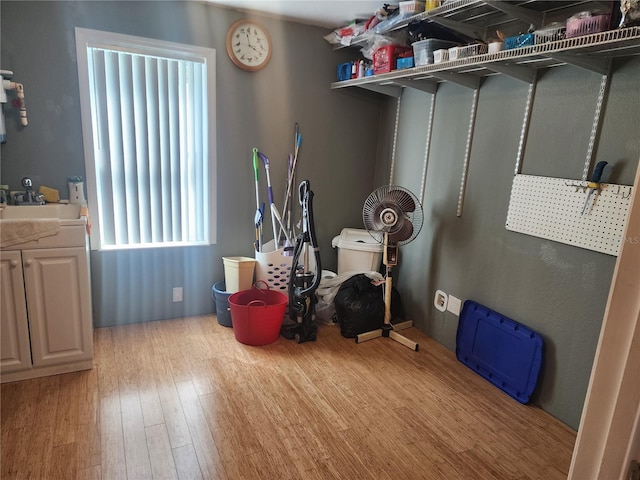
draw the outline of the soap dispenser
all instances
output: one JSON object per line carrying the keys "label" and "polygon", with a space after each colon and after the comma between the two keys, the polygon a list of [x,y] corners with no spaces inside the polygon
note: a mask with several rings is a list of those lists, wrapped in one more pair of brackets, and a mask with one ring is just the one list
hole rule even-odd
{"label": "soap dispenser", "polygon": [[81,176],[77,176],[73,177],[69,177],[68,181],[69,195],[69,202],[72,204],[77,204],[86,205],[86,201],[84,193],[84,183]]}

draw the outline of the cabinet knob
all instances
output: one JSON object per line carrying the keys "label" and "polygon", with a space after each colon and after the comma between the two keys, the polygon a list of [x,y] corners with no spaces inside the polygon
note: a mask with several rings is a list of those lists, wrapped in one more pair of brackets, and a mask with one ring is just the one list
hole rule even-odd
{"label": "cabinet knob", "polygon": [[27,260],[24,262],[24,266],[28,267],[32,265],[32,260]]}
{"label": "cabinet knob", "polygon": [[16,260],[12,260],[10,263],[10,265],[12,268],[16,268],[18,266],[18,262]]}

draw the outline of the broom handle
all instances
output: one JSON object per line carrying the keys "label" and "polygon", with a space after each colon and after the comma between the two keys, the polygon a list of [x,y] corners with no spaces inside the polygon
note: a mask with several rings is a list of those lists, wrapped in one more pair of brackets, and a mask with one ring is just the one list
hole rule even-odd
{"label": "broom handle", "polygon": [[285,202],[283,208],[283,213],[288,214],[287,224],[290,226],[291,218],[291,206],[292,186],[294,181],[295,171],[297,164],[299,150],[302,139],[302,135],[298,133],[296,136],[296,142],[292,167],[291,172],[291,176],[288,183],[285,198]]}

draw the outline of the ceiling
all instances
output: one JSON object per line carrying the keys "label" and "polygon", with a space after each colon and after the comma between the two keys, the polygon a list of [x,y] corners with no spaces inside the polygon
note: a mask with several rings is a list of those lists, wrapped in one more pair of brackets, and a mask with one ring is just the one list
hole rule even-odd
{"label": "ceiling", "polygon": [[[369,18],[376,10],[384,5],[385,0],[246,0],[207,0],[208,2],[245,11],[254,11],[306,24],[319,26],[333,29],[346,25],[355,18]],[[397,4],[397,2],[387,0],[386,3]]]}

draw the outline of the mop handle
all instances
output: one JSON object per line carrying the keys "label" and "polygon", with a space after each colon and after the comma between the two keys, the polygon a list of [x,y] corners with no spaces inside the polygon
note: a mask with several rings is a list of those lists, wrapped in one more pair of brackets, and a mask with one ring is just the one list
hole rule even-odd
{"label": "mop handle", "polygon": [[285,224],[286,222],[286,228],[284,225],[282,228],[287,236],[289,235],[288,230],[291,222],[290,217],[290,212],[287,211],[288,197],[288,193],[287,191],[289,183],[292,181],[292,172],[293,158],[293,154],[289,154],[288,157],[287,171],[287,175],[285,193],[283,200],[283,206],[282,219]]}
{"label": "mop handle", "polygon": [[291,170],[292,174],[287,188],[287,192],[285,198],[285,203],[282,211],[287,211],[287,208],[291,194],[291,190],[293,182],[293,177],[295,173],[295,169],[297,164],[298,154],[299,149],[302,139],[302,134],[297,134],[295,151],[294,158]]}
{"label": "mop handle", "polygon": [[256,251],[261,252],[263,247],[262,228],[262,214],[260,209],[259,188],[258,163],[258,156],[257,158],[258,149],[253,147],[253,163],[255,183],[256,201],[256,212],[254,221],[256,230]]}
{"label": "mop handle", "polygon": [[265,168],[267,181],[268,197],[270,206],[272,226],[274,237],[274,242],[276,251],[279,246],[279,238],[276,221],[278,216],[275,210],[275,206],[272,187],[270,177],[270,166],[268,157],[262,153],[258,151],[257,154],[259,158],[263,161]]}
{"label": "mop handle", "polygon": [[271,183],[270,178],[270,165],[268,157],[262,153],[258,151],[257,154],[259,158],[263,161],[265,168],[267,180],[268,198],[270,204],[274,204],[273,192]]}
{"label": "mop handle", "polygon": [[253,162],[254,174],[256,194],[256,205],[258,209],[260,208],[259,195],[259,188],[258,181],[259,183],[258,164],[258,150],[257,148],[253,148]]}

